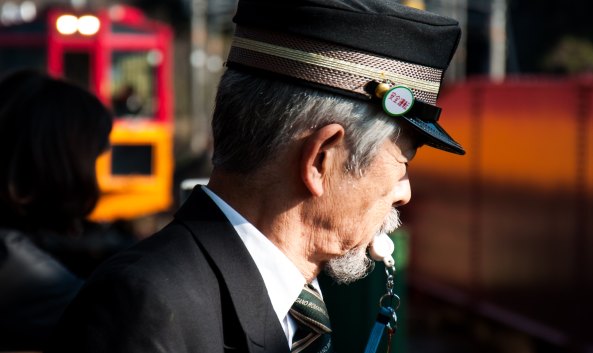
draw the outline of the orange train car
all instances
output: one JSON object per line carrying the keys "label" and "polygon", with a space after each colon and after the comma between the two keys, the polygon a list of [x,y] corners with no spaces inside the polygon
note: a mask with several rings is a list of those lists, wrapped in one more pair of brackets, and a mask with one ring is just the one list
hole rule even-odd
{"label": "orange train car", "polygon": [[444,153],[428,148],[420,152],[410,167],[413,194],[411,203],[403,209],[403,218],[411,234],[410,241],[409,285],[416,288],[559,347],[593,347],[589,318],[593,316],[593,306],[589,303],[593,295],[593,78],[584,76],[571,78],[519,77],[496,83],[481,79],[473,79],[447,87],[438,100],[443,109],[442,123],[467,150],[467,155],[462,157]]}

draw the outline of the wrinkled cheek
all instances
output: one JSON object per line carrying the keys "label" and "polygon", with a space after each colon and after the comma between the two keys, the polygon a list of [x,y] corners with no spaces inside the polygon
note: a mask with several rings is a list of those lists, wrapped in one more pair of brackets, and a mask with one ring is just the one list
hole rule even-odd
{"label": "wrinkled cheek", "polygon": [[329,219],[320,215],[315,215],[316,216],[312,217],[313,220],[313,224],[315,228],[320,229],[326,230],[328,231],[333,229],[334,227],[333,222]]}
{"label": "wrinkled cheek", "polygon": [[348,237],[344,242],[344,246],[345,250],[350,250],[356,248],[366,248],[369,242],[371,241],[374,234],[374,227],[369,225],[368,220],[364,221],[357,220],[357,221],[349,223],[348,227],[346,228],[348,232]]}
{"label": "wrinkled cheek", "polygon": [[331,229],[332,225],[332,222],[326,209],[321,205],[314,203],[312,203],[302,208],[301,213],[301,220],[308,226],[315,229],[326,230]]}

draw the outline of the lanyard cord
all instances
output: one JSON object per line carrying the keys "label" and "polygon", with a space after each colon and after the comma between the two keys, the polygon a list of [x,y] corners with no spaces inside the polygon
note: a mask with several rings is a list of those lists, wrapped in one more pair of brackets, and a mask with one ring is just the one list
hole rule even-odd
{"label": "lanyard cord", "polygon": [[397,327],[397,316],[395,311],[400,306],[400,299],[397,295],[393,293],[394,281],[395,267],[391,264],[390,268],[386,266],[385,271],[387,276],[386,285],[387,292],[379,299],[379,312],[376,319],[370,334],[364,353],[376,353],[379,344],[384,331],[388,332],[388,345],[387,352],[390,352],[391,338]]}

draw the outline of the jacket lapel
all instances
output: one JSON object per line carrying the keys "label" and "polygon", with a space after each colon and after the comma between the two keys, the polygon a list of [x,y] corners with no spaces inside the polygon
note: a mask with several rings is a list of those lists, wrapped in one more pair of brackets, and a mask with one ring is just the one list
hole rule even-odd
{"label": "jacket lapel", "polygon": [[250,352],[289,352],[288,343],[269,299],[265,285],[258,269],[240,238],[226,217],[209,196],[204,193],[200,186],[196,186],[191,195],[175,215],[175,219],[187,225],[197,242],[201,244],[219,270],[229,291],[233,305],[241,325],[248,339],[251,343]]}

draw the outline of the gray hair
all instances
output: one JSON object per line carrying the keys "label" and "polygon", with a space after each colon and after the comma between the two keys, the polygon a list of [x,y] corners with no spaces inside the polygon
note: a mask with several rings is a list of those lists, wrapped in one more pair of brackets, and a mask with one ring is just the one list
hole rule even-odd
{"label": "gray hair", "polygon": [[229,68],[222,77],[218,90],[212,124],[214,141],[213,165],[227,171],[247,174],[262,166],[273,158],[282,148],[298,138],[304,132],[332,123],[338,123],[344,127],[346,145],[351,153],[344,170],[361,175],[374,157],[376,151],[386,138],[397,139],[401,128],[382,111],[381,105],[320,90],[231,69]]}

